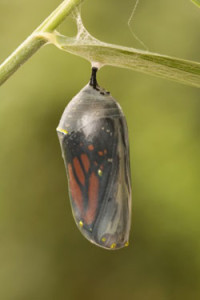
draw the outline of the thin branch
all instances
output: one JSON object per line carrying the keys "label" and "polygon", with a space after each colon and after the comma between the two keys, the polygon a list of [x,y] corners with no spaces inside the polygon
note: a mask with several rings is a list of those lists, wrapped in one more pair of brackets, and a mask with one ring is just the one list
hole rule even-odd
{"label": "thin branch", "polygon": [[[196,62],[184,60],[132,48],[125,47],[104,43],[97,40],[89,34],[82,24],[80,16],[77,15],[78,35],[74,38],[68,38],[59,34],[54,31],[56,28],[74,8],[80,4],[83,0],[64,0],[61,4],[23,43],[12,53],[0,67],[0,85],[4,82],[29,58],[44,44],[51,43],[55,45],[60,49],[83,57],[87,59],[91,62],[95,62],[101,65],[110,65],[119,67],[128,68],[150,74],[169,79],[195,87],[200,87],[200,64]],[[191,0],[194,2],[199,2],[200,0]]]}
{"label": "thin branch", "polygon": [[36,32],[51,32],[56,29],[61,22],[63,22],[66,17],[84,0],[65,0],[52,12],[50,16],[46,18],[46,19],[36,30]]}
{"label": "thin branch", "polygon": [[176,58],[172,57],[140,50],[101,42],[92,37],[85,29],[86,33],[83,38],[84,39],[68,38],[57,33],[52,34],[51,42],[59,48],[66,51],[83,57],[91,62],[97,62],[102,65],[108,65],[136,70],[147,74],[154,75],[164,78],[169,79],[185,84],[196,87],[200,87],[200,63]]}
{"label": "thin branch", "polygon": [[27,60],[42,46],[47,42],[44,38],[45,37],[40,37],[36,34],[32,35],[27,38],[0,66],[0,85],[4,83],[23,63]]}
{"label": "thin branch", "polygon": [[191,0],[196,6],[200,7],[200,0]]}
{"label": "thin branch", "polygon": [[42,46],[47,43],[48,43],[48,39],[41,33],[46,33],[51,32],[65,19],[67,15],[69,15],[74,8],[82,2],[82,0],[64,0],[52,13],[23,43],[0,65],[0,85],[4,83],[12,74]]}

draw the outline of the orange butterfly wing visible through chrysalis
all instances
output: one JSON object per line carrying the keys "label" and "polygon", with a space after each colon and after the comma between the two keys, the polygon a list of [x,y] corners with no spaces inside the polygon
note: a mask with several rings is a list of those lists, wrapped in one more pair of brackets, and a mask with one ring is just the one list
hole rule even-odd
{"label": "orange butterfly wing visible through chrysalis", "polygon": [[68,166],[69,180],[69,184],[72,197],[76,205],[81,212],[83,208],[83,198],[82,193],[80,187],[75,178],[73,173],[72,166],[69,162]]}
{"label": "orange butterfly wing visible through chrysalis", "polygon": [[93,223],[97,211],[98,203],[99,182],[99,180],[93,171],[89,179],[88,196],[88,206],[84,219],[87,224],[89,224]]}
{"label": "orange butterfly wing visible through chrysalis", "polygon": [[57,130],[68,176],[70,201],[75,221],[84,236],[93,243],[106,249],[118,249],[128,245],[131,216],[131,196],[130,173],[129,148],[127,125],[124,115],[120,106],[110,94],[98,86],[96,80],[96,69],[93,67],[91,80],[72,100],[66,108],[61,119]]}

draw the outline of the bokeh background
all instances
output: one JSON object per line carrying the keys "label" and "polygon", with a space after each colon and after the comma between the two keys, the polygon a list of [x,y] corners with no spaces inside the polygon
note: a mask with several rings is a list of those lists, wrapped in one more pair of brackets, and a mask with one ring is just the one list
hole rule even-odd
{"label": "bokeh background", "polygon": [[[130,139],[133,192],[133,214],[130,247],[114,252],[106,251],[91,244],[81,236],[73,220],[68,197],[67,181],[59,144],[55,130],[65,106],[76,93],[88,82],[90,74],[90,64],[83,59],[61,51],[52,46],[46,46],[39,51],[13,76],[0,89],[0,300],[53,300],[100,299],[173,300],[200,299],[200,116],[200,93],[198,89],[121,68],[104,67],[98,75],[99,84],[108,89],[121,105],[127,117]],[[200,10],[188,0],[167,1],[153,0],[141,0],[131,24],[133,30],[151,51],[193,60],[200,61]],[[0,60],[3,61],[41,22],[61,1],[57,0],[46,1],[34,0],[0,0]],[[83,21],[88,30],[96,37],[104,41],[133,47],[142,48],[140,44],[134,39],[127,25],[128,20],[134,5],[134,0],[86,0],[82,8]],[[58,28],[62,33],[72,36],[77,31],[71,17]]]}

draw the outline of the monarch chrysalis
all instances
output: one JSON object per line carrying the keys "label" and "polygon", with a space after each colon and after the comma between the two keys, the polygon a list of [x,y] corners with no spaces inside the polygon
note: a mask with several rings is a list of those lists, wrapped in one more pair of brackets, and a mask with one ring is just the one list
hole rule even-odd
{"label": "monarch chrysalis", "polygon": [[131,194],[130,171],[128,134],[126,120],[121,108],[114,98],[106,91],[98,86],[96,79],[97,68],[92,68],[92,73],[90,81],[71,101],[67,106],[61,118],[57,131],[68,177],[69,194],[71,202],[72,211],[76,224],[84,236],[93,243],[101,247],[108,249],[117,249],[128,245],[131,217]]}

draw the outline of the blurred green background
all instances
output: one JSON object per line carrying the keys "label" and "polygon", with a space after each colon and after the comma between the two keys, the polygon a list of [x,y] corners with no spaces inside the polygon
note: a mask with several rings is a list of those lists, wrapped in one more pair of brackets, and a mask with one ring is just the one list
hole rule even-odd
{"label": "blurred green background", "polygon": [[[52,46],[46,46],[39,51],[13,76],[0,89],[0,300],[47,300],[106,299],[169,300],[200,299],[200,117],[200,93],[198,89],[124,69],[108,67],[103,68],[98,75],[100,85],[111,91],[122,107],[127,117],[130,139],[133,192],[133,214],[130,247],[114,252],[110,252],[94,246],[82,237],[73,220],[68,197],[67,181],[58,140],[55,130],[65,106],[76,93],[88,82],[90,74],[90,64],[83,59],[61,51]],[[141,0],[132,23],[133,30],[148,47],[151,51],[192,60],[200,61],[200,10],[188,0],[151,1]],[[0,0],[0,61],[4,60],[41,22],[61,1],[57,0],[46,1],[34,0]],[[86,0],[82,8],[83,21],[88,30],[96,37],[107,42],[142,48],[134,38],[126,25],[135,1],[108,0]],[[58,28],[62,33],[73,35],[76,31],[74,23],[69,19]]]}

